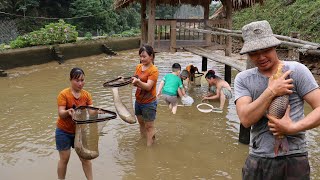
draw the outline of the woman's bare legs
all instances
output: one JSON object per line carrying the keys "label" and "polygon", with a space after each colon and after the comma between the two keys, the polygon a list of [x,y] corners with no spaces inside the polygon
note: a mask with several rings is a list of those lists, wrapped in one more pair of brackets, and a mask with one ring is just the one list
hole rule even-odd
{"label": "woman's bare legs", "polygon": [[145,124],[146,133],[147,141],[147,146],[151,146],[153,144],[154,140],[155,130],[154,125],[154,121],[146,121]]}
{"label": "woman's bare legs", "polygon": [[142,115],[137,115],[137,118],[139,123],[140,129],[140,133],[142,137],[146,137],[147,136],[146,127],[145,129],[146,124],[145,126],[145,121],[143,120]]}
{"label": "woman's bare legs", "polygon": [[58,179],[65,179],[67,169],[67,165],[70,157],[71,151],[70,149],[68,150],[59,151],[59,156],[60,158],[58,162],[58,166],[57,171],[58,175]]}
{"label": "woman's bare legs", "polygon": [[84,172],[87,179],[88,180],[93,180],[92,165],[91,160],[86,160],[79,157],[81,162],[82,162],[82,167]]}

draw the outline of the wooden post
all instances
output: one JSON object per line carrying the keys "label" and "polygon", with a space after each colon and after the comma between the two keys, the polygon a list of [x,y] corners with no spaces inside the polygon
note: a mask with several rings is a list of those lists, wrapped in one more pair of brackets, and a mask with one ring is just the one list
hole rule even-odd
{"label": "wooden post", "polygon": [[230,85],[231,83],[231,66],[227,65],[225,65],[225,81],[229,83]]}
{"label": "wooden post", "polygon": [[147,31],[147,24],[145,23],[146,19],[146,0],[141,0],[141,37],[140,46],[141,46],[147,42],[147,35],[146,37]]}
{"label": "wooden post", "polygon": [[[231,0],[227,0],[226,3],[226,7],[227,25],[226,23],[227,29],[233,30],[232,29],[232,2]],[[226,56],[231,56],[232,50],[232,38],[229,34],[228,36],[226,36],[225,53]],[[225,79],[230,85],[231,83],[231,66],[225,65]]]}
{"label": "wooden post", "polygon": [[[206,23],[210,22],[209,21],[209,10],[210,12],[209,6],[210,4],[208,3],[204,5],[204,21],[205,25],[210,25]],[[205,39],[206,45],[211,45],[211,36],[213,36],[209,33],[206,33],[205,35]],[[208,29],[207,27],[206,29]]]}
{"label": "wooden post", "polygon": [[207,62],[207,57],[202,57],[202,72],[207,71],[207,64],[208,60]]}
{"label": "wooden post", "polygon": [[[288,59],[294,61],[299,61],[299,51],[297,50],[298,49],[291,46],[289,46],[288,55]],[[293,38],[299,38],[300,36],[301,35],[297,32],[291,32],[290,36]]]}
{"label": "wooden post", "polygon": [[172,20],[170,24],[170,51],[172,52],[176,52],[176,26],[177,22],[176,20]]}
{"label": "wooden post", "polygon": [[148,0],[149,11],[148,18],[148,44],[153,47],[154,47],[155,37],[155,12],[156,4],[156,0]]}
{"label": "wooden post", "polygon": [[[227,0],[226,3],[226,8],[227,24],[227,29],[232,30],[232,2],[231,0]],[[227,36],[226,39],[226,46],[225,55],[227,56],[231,56],[232,50],[232,38],[231,36]]]}

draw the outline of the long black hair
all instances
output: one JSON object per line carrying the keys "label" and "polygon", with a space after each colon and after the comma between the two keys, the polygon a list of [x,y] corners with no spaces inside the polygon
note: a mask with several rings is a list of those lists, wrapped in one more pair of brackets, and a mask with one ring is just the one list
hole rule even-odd
{"label": "long black hair", "polygon": [[209,70],[205,76],[206,79],[216,78],[218,76],[215,75],[215,71],[213,70]]}
{"label": "long black hair", "polygon": [[73,68],[70,72],[70,80],[74,79],[78,79],[81,75],[85,76],[85,74],[83,70],[80,68],[77,67]]}

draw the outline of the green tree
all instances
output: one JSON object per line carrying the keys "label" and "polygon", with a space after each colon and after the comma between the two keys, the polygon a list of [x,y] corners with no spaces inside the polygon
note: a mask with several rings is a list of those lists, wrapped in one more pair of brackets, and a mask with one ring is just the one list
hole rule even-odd
{"label": "green tree", "polygon": [[104,16],[105,11],[102,7],[100,0],[75,0],[75,1],[71,3],[71,6],[70,11],[73,17],[87,16],[91,16],[92,17],[83,18],[74,20],[74,21],[78,27],[81,33],[82,34],[86,32],[89,32],[94,31],[98,29],[102,29],[103,28]]}

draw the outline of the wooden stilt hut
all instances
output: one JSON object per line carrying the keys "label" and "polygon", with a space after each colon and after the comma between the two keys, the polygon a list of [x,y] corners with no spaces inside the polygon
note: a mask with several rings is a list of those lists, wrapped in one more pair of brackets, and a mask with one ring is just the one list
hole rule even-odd
{"label": "wooden stilt hut", "polygon": [[[148,44],[154,47],[158,51],[165,51],[169,50],[173,52],[184,46],[210,46],[215,45],[217,49],[225,49],[226,54],[228,57],[231,53],[232,42],[230,37],[223,38],[223,43],[217,44],[212,42],[213,38],[212,35],[191,32],[186,30],[180,29],[180,27],[198,27],[207,28],[208,26],[221,27],[228,29],[232,29],[232,11],[235,9],[239,9],[250,6],[256,3],[262,3],[264,0],[220,0],[226,13],[226,16],[222,19],[217,19],[209,20],[209,8],[212,1],[220,1],[218,0],[116,0],[114,3],[114,8],[117,9],[125,8],[132,3],[136,2],[141,4],[141,44]],[[184,4],[195,6],[202,6],[204,10],[203,18],[193,19],[156,19],[155,13],[156,9],[156,5],[160,4],[165,4],[173,6],[178,6]],[[148,12],[146,12],[147,6],[148,8]]]}

